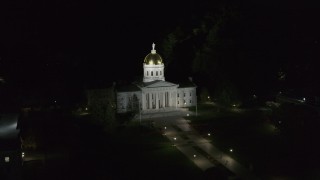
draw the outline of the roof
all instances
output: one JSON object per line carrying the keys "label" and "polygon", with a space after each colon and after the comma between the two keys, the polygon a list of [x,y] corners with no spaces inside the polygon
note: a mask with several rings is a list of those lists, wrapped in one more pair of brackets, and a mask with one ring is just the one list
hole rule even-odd
{"label": "roof", "polygon": [[150,88],[165,87],[170,87],[178,85],[167,81],[157,80],[154,81],[148,82],[141,82],[137,83],[137,87],[138,86],[142,88],[147,87],[145,88]]}
{"label": "roof", "polygon": [[190,81],[186,81],[186,82],[179,83],[179,87],[177,88],[184,88],[193,87],[197,87],[194,83]]}
{"label": "roof", "polygon": [[138,87],[134,84],[131,84],[127,85],[117,86],[116,89],[117,92],[131,92],[140,91],[140,88]]}

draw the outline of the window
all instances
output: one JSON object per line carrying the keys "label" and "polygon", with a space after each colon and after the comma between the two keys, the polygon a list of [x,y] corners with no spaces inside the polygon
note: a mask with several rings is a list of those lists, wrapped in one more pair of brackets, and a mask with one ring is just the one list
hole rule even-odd
{"label": "window", "polygon": [[177,104],[179,104],[179,101],[177,101]]}
{"label": "window", "polygon": [[156,71],[156,76],[158,76],[158,71]]}
{"label": "window", "polygon": [[191,99],[190,102],[191,103],[192,103]]}
{"label": "window", "polygon": [[187,93],[184,93],[184,98],[186,94]]}
{"label": "window", "polygon": [[148,70],[147,72],[147,76],[149,76]]}
{"label": "window", "polygon": [[162,75],[162,71],[160,71],[160,75]]}
{"label": "window", "polygon": [[185,105],[186,103],[185,99],[184,101],[183,101]]}
{"label": "window", "polygon": [[192,95],[191,91],[190,93],[190,97]]}
{"label": "window", "polygon": [[179,93],[177,93],[177,97],[179,97]]}
{"label": "window", "polygon": [[151,71],[151,76],[153,76],[153,71]]}

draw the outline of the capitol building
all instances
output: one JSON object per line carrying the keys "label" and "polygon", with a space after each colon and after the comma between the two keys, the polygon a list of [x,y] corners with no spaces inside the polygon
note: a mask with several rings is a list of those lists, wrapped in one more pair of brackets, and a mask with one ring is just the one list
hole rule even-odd
{"label": "capitol building", "polygon": [[122,87],[117,87],[116,91],[117,111],[118,113],[122,113],[134,111],[139,111],[139,108],[142,113],[155,112],[170,110],[187,107],[195,106],[197,102],[196,89],[196,85],[193,83],[191,78],[189,78],[189,82],[185,83],[177,84],[165,81],[164,70],[164,65],[163,60],[160,55],[156,52],[155,48],[155,44],[153,42],[151,52],[144,58],[143,65],[143,79],[139,82],[134,82],[128,86]]}

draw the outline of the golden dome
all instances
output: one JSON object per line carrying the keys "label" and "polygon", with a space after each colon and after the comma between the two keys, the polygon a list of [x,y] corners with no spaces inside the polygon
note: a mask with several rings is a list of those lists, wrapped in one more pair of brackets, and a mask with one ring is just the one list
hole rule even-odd
{"label": "golden dome", "polygon": [[150,65],[159,65],[163,64],[162,59],[160,55],[156,53],[150,53],[145,57],[144,62],[145,64]]}
{"label": "golden dome", "polygon": [[145,64],[150,65],[159,65],[163,64],[162,59],[160,55],[156,53],[155,46],[155,45],[153,42],[152,47],[151,53],[150,53],[145,57],[144,62]]}

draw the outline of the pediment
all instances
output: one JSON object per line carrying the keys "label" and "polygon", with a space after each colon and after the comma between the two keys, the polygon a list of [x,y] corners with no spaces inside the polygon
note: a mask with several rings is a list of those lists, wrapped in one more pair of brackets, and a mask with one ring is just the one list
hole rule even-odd
{"label": "pediment", "polygon": [[144,87],[147,88],[153,88],[168,87],[177,87],[178,85],[179,84],[175,84],[167,81],[156,81],[152,82],[146,83]]}

